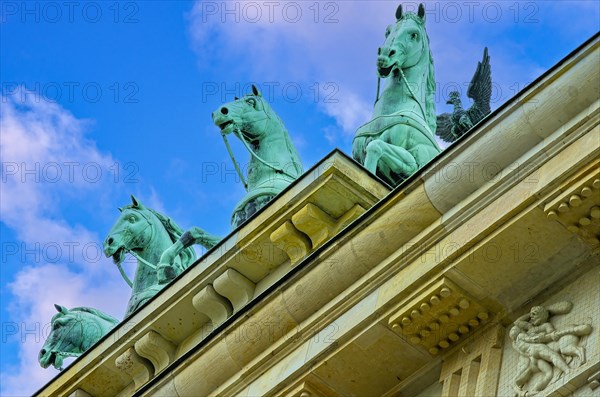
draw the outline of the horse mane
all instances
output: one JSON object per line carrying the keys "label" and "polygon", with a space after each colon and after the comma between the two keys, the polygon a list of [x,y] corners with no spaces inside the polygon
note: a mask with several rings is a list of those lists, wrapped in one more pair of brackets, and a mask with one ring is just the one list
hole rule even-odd
{"label": "horse mane", "polygon": [[99,310],[93,308],[87,307],[74,307],[76,308],[69,309],[68,308],[69,312],[82,312],[91,314],[96,316],[106,321],[111,323],[115,323],[115,324],[119,322],[119,320]]}
{"label": "horse mane", "polygon": [[424,34],[425,40],[426,50],[428,53],[428,67],[426,81],[425,104],[425,119],[432,132],[435,133],[437,126],[437,118],[435,112],[435,91],[436,87],[433,55],[431,51],[430,42],[425,26],[424,20],[414,13],[405,13],[400,20],[409,19],[415,21]]}
{"label": "horse mane", "polygon": [[[173,243],[177,242],[179,238],[184,234],[183,230],[170,218],[166,216],[161,214],[153,209],[147,208],[152,214],[156,216],[164,227],[167,232]],[[182,267],[187,268],[196,258],[196,254],[192,247],[189,247],[181,251],[180,256],[182,260]]]}
{"label": "horse mane", "polygon": [[263,104],[263,108],[269,117],[277,121],[282,130],[285,134],[285,139],[284,139],[286,147],[289,153],[296,157],[299,161],[293,163],[299,177],[303,172],[303,170],[299,155],[295,147],[291,142],[291,138],[287,129],[283,121],[279,115],[274,111],[270,105],[265,99],[264,97],[259,97]]}
{"label": "horse mane", "polygon": [[427,74],[426,91],[426,98],[425,96],[426,104],[426,120],[432,132],[435,133],[437,126],[437,120],[435,106],[435,94],[436,86],[435,77],[434,62],[433,57],[430,46],[429,38],[427,33],[424,28],[423,30],[425,33],[427,49],[429,54],[428,70]]}

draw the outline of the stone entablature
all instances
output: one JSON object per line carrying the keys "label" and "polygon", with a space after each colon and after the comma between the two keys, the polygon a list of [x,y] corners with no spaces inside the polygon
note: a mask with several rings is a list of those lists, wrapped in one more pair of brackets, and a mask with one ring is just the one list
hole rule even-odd
{"label": "stone entablature", "polygon": [[[498,390],[500,395],[515,393],[511,386],[519,372],[504,367],[517,354],[501,331],[531,307],[528,303],[547,291],[561,289],[572,279],[588,272],[596,277],[597,244],[569,230],[570,223],[549,219],[549,213],[576,194],[583,199],[585,187],[593,188],[596,174],[588,172],[590,164],[597,164],[600,115],[598,65],[598,41],[596,37],[493,115],[473,133],[392,193],[344,156],[334,152],[192,268],[44,388],[40,395],[69,395],[78,390],[94,395],[134,394],[247,396],[264,395],[416,395],[431,383],[442,382],[442,395],[467,395],[474,390]],[[411,342],[412,333],[397,332],[406,316],[412,322],[435,303],[434,296],[448,298],[447,307],[427,320],[427,327],[455,308],[466,317],[457,322],[457,332],[450,331],[430,340],[433,329]],[[574,391],[597,384],[599,338],[595,335],[587,341],[588,363],[555,390],[571,385]],[[588,204],[570,207],[588,209],[593,227],[593,193]],[[578,95],[568,100],[564,99],[575,85]],[[460,326],[480,321],[463,334]],[[597,295],[588,308],[599,307]],[[575,299],[573,313],[580,309]],[[213,333],[211,323],[220,324]],[[510,150],[498,150],[510,144]]]}

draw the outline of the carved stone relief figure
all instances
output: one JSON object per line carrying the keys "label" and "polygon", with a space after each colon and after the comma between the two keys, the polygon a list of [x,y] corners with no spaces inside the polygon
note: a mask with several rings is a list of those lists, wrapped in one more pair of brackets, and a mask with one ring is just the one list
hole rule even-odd
{"label": "carved stone relief figure", "polygon": [[531,308],[530,312],[518,318],[514,323],[509,332],[513,347],[521,355],[518,374],[515,380],[515,389],[518,396],[531,396],[547,388],[550,383],[558,379],[568,372],[580,366],[585,363],[585,348],[580,345],[580,337],[591,334],[592,328],[590,324],[578,325],[570,325],[557,330],[551,321],[551,316],[569,313],[574,305],[570,302],[563,301],[547,307],[541,306],[535,306]]}

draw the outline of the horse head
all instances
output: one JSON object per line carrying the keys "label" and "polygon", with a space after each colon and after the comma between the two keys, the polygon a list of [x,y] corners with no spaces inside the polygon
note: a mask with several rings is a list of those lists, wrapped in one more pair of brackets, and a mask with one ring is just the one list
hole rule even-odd
{"label": "horse head", "polygon": [[118,323],[118,320],[111,317],[94,309],[84,307],[69,309],[59,305],[54,305],[58,312],[54,315],[51,321],[51,331],[42,348],[39,353],[38,360],[40,364],[44,369],[52,365],[58,369],[62,368],[64,357],[75,357],[80,355],[86,350],[100,339]]}
{"label": "horse head", "polygon": [[384,44],[378,49],[377,68],[378,77],[385,78],[391,75],[397,75],[400,70],[409,68],[418,64],[429,51],[428,37],[425,31],[425,11],[424,7],[421,3],[418,10],[418,14],[410,13],[403,13],[401,4],[396,11],[396,23],[388,26],[385,35],[386,38]]}
{"label": "horse head", "polygon": [[149,244],[152,239],[154,230],[153,223],[151,219],[152,213],[148,210],[131,195],[132,204],[119,209],[121,214],[109,232],[103,244],[104,252],[107,257],[112,256],[115,263],[120,264],[123,260],[126,253],[132,250],[142,250]]}
{"label": "horse head", "polygon": [[220,129],[222,134],[228,134],[232,132],[243,132],[247,137],[256,138],[262,135],[270,130],[270,123],[275,122],[280,126],[281,122],[256,86],[252,85],[252,93],[223,105],[212,114],[213,121]]}
{"label": "horse head", "polygon": [[[212,114],[213,121],[219,128],[229,151],[237,171],[245,186],[247,193],[237,204],[232,217],[232,224],[234,228],[238,226],[264,206],[298,177],[303,172],[300,158],[282,121],[266,101],[256,86],[252,85],[252,93],[223,105]],[[226,135],[232,132],[240,139],[250,154],[250,161],[247,168],[247,183],[226,139]]]}

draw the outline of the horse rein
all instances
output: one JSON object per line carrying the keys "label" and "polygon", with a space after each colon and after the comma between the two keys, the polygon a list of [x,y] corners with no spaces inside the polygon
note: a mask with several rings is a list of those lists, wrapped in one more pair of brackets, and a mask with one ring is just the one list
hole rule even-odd
{"label": "horse rein", "polygon": [[[144,264],[154,270],[156,270],[156,265],[152,264],[140,256],[134,251],[131,249],[126,249],[125,252],[130,254],[136,258],[140,262]],[[126,282],[130,288],[133,288],[133,283],[129,277],[128,277],[120,263],[115,263],[122,277]],[[151,240],[154,235],[154,231],[153,226],[149,219],[140,211],[136,210],[139,214],[148,224],[142,231],[143,233],[150,226],[152,233],[150,239]]]}
{"label": "horse rein", "polygon": [[[225,133],[222,132],[221,135],[223,139],[228,152],[236,170],[239,176],[246,191],[248,191],[248,185],[239,167],[239,165],[235,158]],[[244,141],[245,140],[241,137],[242,141]]]}
{"label": "horse rein", "polygon": [[[237,125],[234,131],[238,135],[244,146],[247,149],[251,156],[261,163],[269,168],[273,169],[276,173],[283,174],[293,179],[296,179],[296,177],[288,173],[284,170],[282,168],[278,168],[269,163],[256,154],[249,145],[244,136],[244,132]],[[225,133],[221,132],[223,139],[229,154],[231,158],[235,168],[241,180],[246,191],[248,191],[248,184],[245,179],[237,161],[236,160],[228,141]],[[265,118],[257,120],[260,121],[266,119],[272,119],[269,115],[264,109],[264,103],[262,111],[265,115]]]}
{"label": "horse rein", "polygon": [[277,168],[274,166],[270,164],[257,155],[249,146],[247,142],[243,136],[243,130],[242,132],[239,128],[235,131],[240,135],[240,137],[243,143],[246,148],[254,158],[264,165],[272,169],[278,173],[286,175],[293,179],[297,178],[293,176],[285,171],[281,168]]}
{"label": "horse rein", "polygon": [[[424,119],[426,119],[426,113],[421,103],[414,93],[409,84],[402,68],[398,68],[402,80],[405,84],[410,94],[419,106],[423,115]],[[381,77],[378,76],[377,83],[377,88],[375,104],[377,103],[379,99],[380,89],[380,85]],[[421,59],[425,50],[425,46],[423,43],[421,53],[419,59]],[[421,41],[425,40],[424,39],[423,35],[421,35]]]}
{"label": "horse rein", "polygon": [[427,115],[421,103],[412,90],[408,82],[402,69],[400,67],[399,69],[402,81],[404,82],[410,94],[417,103],[418,104],[421,111],[425,120],[426,120]]}
{"label": "horse rein", "polygon": [[[51,350],[50,353],[58,357],[78,357],[82,354],[80,353],[66,352],[62,352]],[[81,326],[82,330],[82,335],[83,333],[83,321],[79,320],[81,321],[77,321],[80,326]],[[57,370],[61,371],[65,368],[61,367]]]}

